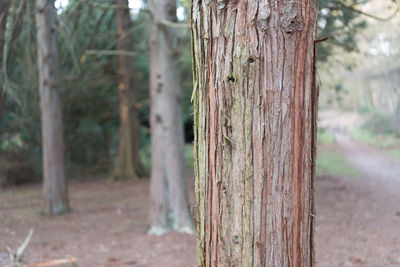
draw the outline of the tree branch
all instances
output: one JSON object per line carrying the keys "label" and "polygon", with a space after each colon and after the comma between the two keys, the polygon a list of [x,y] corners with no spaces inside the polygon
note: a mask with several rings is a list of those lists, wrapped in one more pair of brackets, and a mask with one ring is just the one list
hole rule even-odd
{"label": "tree branch", "polygon": [[386,21],[390,20],[395,17],[398,12],[400,9],[400,7],[397,7],[397,8],[393,14],[386,18],[381,18],[371,14],[367,13],[352,6],[349,6],[340,1],[335,2],[337,3],[343,7],[349,10],[374,19],[380,21]]}
{"label": "tree branch", "polygon": [[161,20],[157,23],[160,25],[166,26],[172,28],[186,28],[184,29],[190,28],[190,24],[186,23],[179,23],[166,20]]}
{"label": "tree branch", "polygon": [[17,250],[15,256],[15,258],[16,262],[20,262],[22,260],[23,254],[25,251],[31,240],[32,236],[34,232],[33,228],[32,230],[31,228],[28,234],[28,235],[24,241],[21,245]]}
{"label": "tree branch", "polygon": [[142,8],[131,8],[124,5],[107,4],[99,3],[94,2],[90,0],[86,0],[85,3],[89,5],[95,7],[106,9],[123,9],[136,10],[140,10],[145,11],[148,9]]}
{"label": "tree branch", "polygon": [[119,50],[86,50],[85,53],[87,55],[97,55],[102,56],[100,55],[111,56],[136,56],[137,54],[138,53],[134,52]]}

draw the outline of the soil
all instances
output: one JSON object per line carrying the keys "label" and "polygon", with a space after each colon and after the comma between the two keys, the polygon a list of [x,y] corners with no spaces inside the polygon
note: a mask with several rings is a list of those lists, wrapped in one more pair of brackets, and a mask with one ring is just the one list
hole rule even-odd
{"label": "soil", "polygon": [[[153,266],[171,267],[196,265],[196,236],[187,234],[171,233],[160,237],[147,235],[148,191],[149,179],[137,181],[109,182],[103,180],[88,182],[73,182],[70,186],[70,196],[73,212],[65,215],[52,218],[40,216],[41,194],[39,185],[5,189],[0,192],[0,266],[3,266],[1,259],[7,256],[7,247],[14,249],[24,240],[30,228],[34,228],[35,232],[32,240],[25,254],[24,261],[31,262],[70,257],[76,257],[80,267]],[[354,141],[340,131],[335,131],[337,143],[360,173],[358,178],[318,176],[316,198],[317,211],[316,228],[316,252],[317,266],[400,266],[400,165],[379,152]],[[189,178],[193,185],[193,177]],[[191,195],[193,203],[193,189]]]}
{"label": "soil", "polygon": [[79,266],[85,267],[142,266],[193,266],[195,262],[196,241],[194,235],[171,233],[160,237],[147,235],[148,188],[149,180],[116,182],[99,181],[84,183],[72,183],[69,188],[71,205],[74,212],[52,218],[45,217],[40,215],[41,197],[41,190],[39,186],[10,189],[1,192],[0,203],[0,251],[6,252],[8,247],[16,249],[27,234],[30,228],[34,228],[34,235],[24,257],[24,261],[29,263],[72,256],[77,258]]}

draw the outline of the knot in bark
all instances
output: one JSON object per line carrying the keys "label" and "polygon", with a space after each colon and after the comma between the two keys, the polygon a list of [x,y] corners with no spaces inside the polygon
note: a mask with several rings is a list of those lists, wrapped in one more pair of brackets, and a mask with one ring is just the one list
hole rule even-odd
{"label": "knot in bark", "polygon": [[217,6],[218,10],[221,10],[225,8],[226,4],[226,1],[228,0],[217,0]]}
{"label": "knot in bark", "polygon": [[235,244],[239,244],[240,241],[240,237],[238,235],[234,235],[232,239],[232,242]]}
{"label": "knot in bark", "polygon": [[268,8],[263,10],[262,10],[257,21],[257,25],[260,30],[264,32],[268,29],[268,22],[271,14],[271,10]]}
{"label": "knot in bark", "polygon": [[298,13],[298,8],[294,7],[289,7],[287,8],[286,8],[282,15],[281,20],[281,28],[282,28],[284,32],[289,33],[302,30],[303,26],[302,23],[301,18]]}
{"label": "knot in bark", "polygon": [[234,83],[236,80],[233,76],[234,75],[228,75],[227,80],[230,82]]}

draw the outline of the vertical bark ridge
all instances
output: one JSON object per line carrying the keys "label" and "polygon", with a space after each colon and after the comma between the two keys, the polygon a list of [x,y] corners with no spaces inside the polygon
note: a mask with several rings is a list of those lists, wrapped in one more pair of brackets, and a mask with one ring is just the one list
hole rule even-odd
{"label": "vertical bark ridge", "polygon": [[313,184],[314,150],[315,111],[316,95],[312,87],[313,79],[314,50],[310,49],[314,42],[317,8],[315,0],[279,1],[235,0],[229,1],[193,0],[192,11],[192,28],[195,77],[195,85],[193,97],[195,116],[195,151],[196,195],[198,203],[198,266],[313,266],[312,245]]}

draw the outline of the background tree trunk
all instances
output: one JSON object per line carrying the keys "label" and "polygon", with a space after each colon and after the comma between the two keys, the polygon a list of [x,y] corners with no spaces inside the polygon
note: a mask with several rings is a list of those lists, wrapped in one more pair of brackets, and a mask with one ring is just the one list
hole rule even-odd
{"label": "background tree trunk", "polygon": [[[123,179],[132,178],[136,179],[144,175],[144,170],[140,160],[139,152],[140,146],[140,134],[138,110],[135,105],[137,101],[137,95],[135,86],[134,69],[134,65],[133,58],[128,56],[118,56],[118,66],[119,94],[120,102],[119,107],[120,113],[119,146],[117,162],[116,168],[114,172],[114,177],[118,179]],[[121,51],[132,51],[133,47],[133,43],[131,37],[131,21],[129,9],[128,0],[116,0],[116,5],[127,7],[125,8],[116,8],[117,32],[117,48]]]}
{"label": "background tree trunk", "polygon": [[2,0],[0,3],[0,64],[0,69],[2,64],[3,58],[3,52],[5,41],[5,35],[7,19],[8,15],[9,5],[10,4],[9,0]]}
{"label": "background tree trunk", "polygon": [[175,230],[185,232],[192,232],[192,223],[189,208],[186,184],[184,157],[184,146],[183,127],[180,94],[180,83],[178,43],[178,37],[175,29],[169,28],[160,22],[164,20],[176,21],[176,0],[150,0],[149,5],[152,20],[149,32],[150,36],[150,57],[151,75],[150,79],[151,93],[151,125],[152,147],[152,165],[150,190],[151,198],[151,226],[150,233],[161,234],[169,230]]}
{"label": "background tree trunk", "polygon": [[[5,37],[6,27],[8,15],[9,10],[10,2],[9,0],[2,0],[0,3],[0,70],[2,69],[3,65],[3,57],[5,41]],[[0,88],[0,93],[1,91],[0,98],[0,122],[2,117],[2,116],[5,104],[6,97],[6,93],[4,90],[4,88]]]}
{"label": "background tree trunk", "polygon": [[44,180],[43,184],[44,198],[44,212],[50,215],[60,214],[69,211],[69,205],[67,191],[67,185],[65,177],[64,160],[64,142],[63,133],[62,110],[59,85],[59,71],[58,52],[55,32],[57,16],[53,0],[36,0],[36,18],[39,80],[39,87],[41,110],[42,132],[43,166],[43,170]]}
{"label": "background tree trunk", "polygon": [[245,0],[239,1],[209,1],[193,0],[192,11],[192,25],[194,60],[195,159],[196,193],[198,204],[198,266],[312,266],[314,262],[313,244],[315,135],[316,125],[317,90],[314,84],[314,65],[315,61],[314,42],[316,28],[317,0],[273,1]]}

